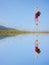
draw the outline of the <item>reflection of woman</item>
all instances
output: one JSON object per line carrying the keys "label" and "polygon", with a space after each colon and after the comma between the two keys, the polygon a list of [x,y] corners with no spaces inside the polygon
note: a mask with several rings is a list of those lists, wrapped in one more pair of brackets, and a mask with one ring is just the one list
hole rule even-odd
{"label": "reflection of woman", "polygon": [[35,46],[35,52],[37,52],[39,54],[41,52],[39,48],[37,47],[39,46]]}
{"label": "reflection of woman", "polygon": [[41,52],[39,48],[38,47],[38,40],[36,40],[35,47],[35,52],[39,54]]}

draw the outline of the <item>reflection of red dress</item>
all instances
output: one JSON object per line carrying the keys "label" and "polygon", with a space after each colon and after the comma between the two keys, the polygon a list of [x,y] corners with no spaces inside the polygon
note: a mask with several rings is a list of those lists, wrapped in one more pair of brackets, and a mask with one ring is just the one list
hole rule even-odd
{"label": "reflection of red dress", "polygon": [[38,52],[38,46],[35,46],[35,52]]}

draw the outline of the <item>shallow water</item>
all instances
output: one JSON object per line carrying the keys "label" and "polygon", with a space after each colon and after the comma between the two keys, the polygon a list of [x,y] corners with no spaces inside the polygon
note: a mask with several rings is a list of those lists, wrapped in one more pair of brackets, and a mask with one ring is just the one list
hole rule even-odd
{"label": "shallow water", "polygon": [[12,37],[8,37],[0,40],[0,65],[37,65],[35,64],[40,65],[47,65],[47,62],[49,65],[49,35],[48,34],[46,35],[41,35],[41,33],[38,37],[40,43],[39,46],[41,50],[41,52],[37,58],[35,58],[34,51],[34,44],[36,39],[36,35],[20,35]]}

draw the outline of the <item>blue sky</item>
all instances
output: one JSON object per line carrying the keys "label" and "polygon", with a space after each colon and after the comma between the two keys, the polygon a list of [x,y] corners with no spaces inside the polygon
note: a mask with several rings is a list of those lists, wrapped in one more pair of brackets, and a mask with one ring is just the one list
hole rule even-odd
{"label": "blue sky", "polygon": [[23,29],[30,30],[35,30],[34,16],[34,10],[36,6],[38,7],[41,12],[41,16],[39,18],[39,22],[40,20],[39,26],[40,30],[47,30],[49,27],[47,27],[49,23],[48,20],[49,22],[49,6],[48,2],[49,2],[48,0],[39,0],[41,1],[37,0],[39,1],[35,0],[1,0],[0,3],[0,17],[1,23],[0,24],[1,24],[11,27],[13,26],[13,28]]}
{"label": "blue sky", "polygon": [[[0,0],[0,25],[2,25],[13,28],[23,30],[32,30],[30,31],[36,30],[35,22],[34,15],[34,10],[36,6],[38,7],[41,13],[41,16],[39,18],[40,24],[39,22],[39,27],[38,27],[40,32],[40,30],[49,30],[49,0]],[[34,53],[34,42],[36,38],[36,35],[23,35],[25,36],[19,35],[21,36],[17,36],[10,38],[12,37],[0,40],[0,65],[49,65],[49,60],[48,62],[49,58],[49,49],[48,51],[49,47],[49,43],[48,45],[49,41],[48,38],[49,40],[49,35],[39,35],[39,40],[40,42],[39,47],[40,47],[42,52],[41,53],[38,58],[35,58]]]}

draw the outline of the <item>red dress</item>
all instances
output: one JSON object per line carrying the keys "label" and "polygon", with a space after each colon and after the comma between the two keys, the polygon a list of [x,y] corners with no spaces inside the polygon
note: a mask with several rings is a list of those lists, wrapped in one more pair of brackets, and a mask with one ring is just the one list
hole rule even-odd
{"label": "red dress", "polygon": [[38,17],[37,13],[36,15],[35,13],[35,19],[39,18]]}

